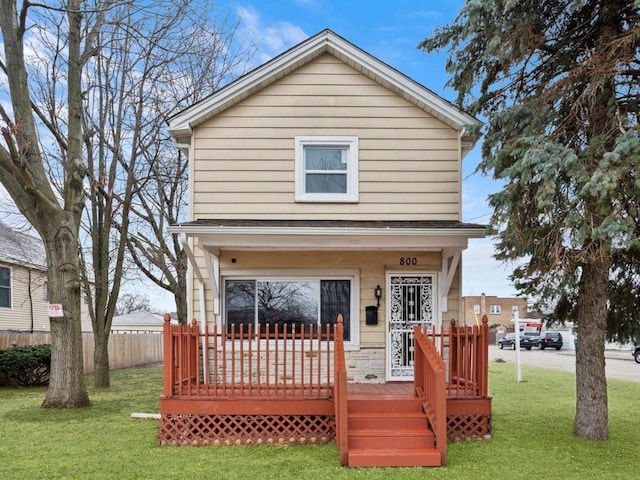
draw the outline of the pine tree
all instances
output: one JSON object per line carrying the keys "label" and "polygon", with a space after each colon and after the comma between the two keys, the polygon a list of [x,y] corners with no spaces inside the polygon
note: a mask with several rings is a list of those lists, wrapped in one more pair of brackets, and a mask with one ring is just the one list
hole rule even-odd
{"label": "pine tree", "polygon": [[449,84],[456,89],[460,106],[487,119],[479,169],[504,185],[503,189],[488,199],[494,210],[489,227],[497,239],[497,259],[525,261],[512,275],[519,291],[555,308],[553,318],[576,323],[579,343],[576,355],[576,388],[577,396],[574,432],[579,437],[602,440],[608,438],[608,413],[604,350],[608,314],[613,319],[612,298],[621,302],[618,307],[623,313],[638,297],[638,270],[640,186],[639,91],[640,2],[632,0],[468,0],[452,24],[438,29],[418,47],[427,52],[450,47],[447,68],[452,77]]}

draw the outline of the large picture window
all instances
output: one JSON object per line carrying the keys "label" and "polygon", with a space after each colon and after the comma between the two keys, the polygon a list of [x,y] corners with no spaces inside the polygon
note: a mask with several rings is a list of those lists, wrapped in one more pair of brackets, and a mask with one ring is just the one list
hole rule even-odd
{"label": "large picture window", "polygon": [[234,329],[237,333],[241,325],[246,330],[260,326],[260,332],[272,334],[276,331],[276,325],[279,332],[298,330],[303,327],[307,330],[317,331],[318,327],[324,328],[328,325],[335,325],[339,313],[344,317],[344,340],[351,341],[352,280],[348,279],[226,279],[225,284],[225,314],[227,330]]}
{"label": "large picture window", "polygon": [[295,137],[296,201],[303,202],[358,202],[358,137]]}
{"label": "large picture window", "polygon": [[7,267],[0,266],[0,308],[11,308],[11,269]]}

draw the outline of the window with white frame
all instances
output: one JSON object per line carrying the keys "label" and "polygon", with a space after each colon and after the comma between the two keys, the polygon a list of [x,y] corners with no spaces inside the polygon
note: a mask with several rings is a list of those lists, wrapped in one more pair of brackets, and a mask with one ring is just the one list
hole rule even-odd
{"label": "window with white frame", "polygon": [[0,266],[0,308],[11,308],[12,304],[11,299],[12,299],[11,286],[11,268]]}
{"label": "window with white frame", "polygon": [[326,278],[310,278],[306,277],[288,278],[246,278],[226,278],[224,282],[224,309],[226,326],[228,333],[233,329],[238,333],[241,326],[246,331],[251,330],[256,331],[259,325],[262,335],[273,335],[276,331],[283,332],[299,331],[304,327],[306,332],[311,331],[315,332],[320,328],[325,329],[327,325],[336,325],[338,314],[343,314],[344,324],[344,342],[352,342],[354,338],[352,324],[355,297],[354,279],[348,277]]}
{"label": "window with white frame", "polygon": [[359,197],[358,186],[358,137],[313,137],[295,136],[295,201],[300,202],[357,202]]}
{"label": "window with white frame", "polygon": [[490,305],[490,314],[492,314],[496,315],[501,314],[501,305]]}
{"label": "window with white frame", "polygon": [[480,305],[478,304],[474,304],[473,308],[474,312],[476,315],[480,314]]}

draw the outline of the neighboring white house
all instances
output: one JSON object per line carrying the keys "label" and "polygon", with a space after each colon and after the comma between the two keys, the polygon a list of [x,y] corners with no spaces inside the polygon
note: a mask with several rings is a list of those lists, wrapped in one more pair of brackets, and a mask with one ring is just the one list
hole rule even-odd
{"label": "neighboring white house", "polygon": [[112,333],[162,333],[163,327],[163,316],[161,315],[148,312],[133,312],[131,313],[115,316],[113,318],[111,330]]}
{"label": "neighboring white house", "polygon": [[[46,253],[40,239],[18,231],[0,222],[0,331],[41,332],[46,332],[50,330],[48,313]],[[92,326],[86,309],[83,305],[82,332],[92,332]]]}

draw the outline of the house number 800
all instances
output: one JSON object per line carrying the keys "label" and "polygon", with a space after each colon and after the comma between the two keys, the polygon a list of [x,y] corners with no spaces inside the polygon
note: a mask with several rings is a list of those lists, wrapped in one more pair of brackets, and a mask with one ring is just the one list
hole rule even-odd
{"label": "house number 800", "polygon": [[417,258],[415,257],[404,257],[400,258],[400,265],[403,266],[408,265],[406,266],[413,265],[417,265]]}

